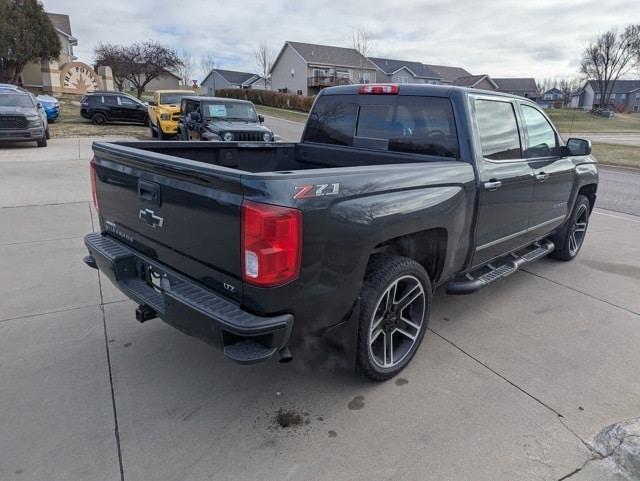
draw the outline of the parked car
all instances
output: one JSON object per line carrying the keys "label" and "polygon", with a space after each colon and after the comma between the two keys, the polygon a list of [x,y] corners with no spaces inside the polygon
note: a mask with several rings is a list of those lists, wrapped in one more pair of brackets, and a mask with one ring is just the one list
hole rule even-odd
{"label": "parked car", "polygon": [[0,140],[7,141],[36,141],[38,147],[45,147],[49,138],[49,132],[47,118],[41,106],[36,101],[34,96],[29,93],[21,91],[0,90]]}
{"label": "parked car", "polygon": [[178,128],[180,140],[229,141],[246,141],[269,142],[279,140],[270,129],[262,125],[264,121],[263,117],[257,114],[254,104],[249,101],[212,97],[201,97],[191,96],[182,98]]}
{"label": "parked car", "polygon": [[59,101],[55,97],[48,95],[38,95],[36,98],[39,103],[41,104],[44,109],[46,115],[49,122],[55,122],[59,116],[60,110],[60,105]]}
{"label": "parked car", "polygon": [[150,131],[153,138],[159,137],[162,141],[176,136],[178,132],[178,124],[180,113],[181,100],[185,97],[194,95],[192,91],[184,90],[160,90],[155,92],[151,101],[149,101],[148,114]]}
{"label": "parked car", "polygon": [[94,124],[101,125],[108,123],[122,122],[131,123],[140,123],[148,126],[147,105],[134,97],[120,92],[108,91],[97,91],[86,94],[81,100],[81,108],[80,112],[82,117],[91,120]]}
{"label": "parked car", "polygon": [[16,91],[25,93],[29,93],[27,91],[18,86],[17,85],[4,83],[0,83],[0,91]]}
{"label": "parked car", "polygon": [[25,93],[31,96],[36,104],[38,109],[42,115],[47,117],[47,125],[49,120],[47,112],[43,104],[30,92],[16,85],[12,84],[0,83],[0,92],[18,92]]}
{"label": "parked car", "polygon": [[223,350],[225,356],[242,364],[279,357],[282,361],[315,345],[325,357],[340,346],[361,372],[375,380],[388,380],[408,364],[425,335],[435,288],[443,285],[449,294],[467,294],[507,277],[526,264],[547,255],[567,262],[575,258],[582,247],[596,198],[599,171],[588,140],[573,138],[565,142],[543,111],[531,100],[506,94],[457,87],[409,84],[366,85],[324,88],[315,101],[300,144],[271,144],[155,142],[95,142],[91,168],[94,201],[100,217],[100,231],[84,237],[89,253],[84,262],[103,271],[119,289],[139,305],[135,315],[140,322],[156,317]]}

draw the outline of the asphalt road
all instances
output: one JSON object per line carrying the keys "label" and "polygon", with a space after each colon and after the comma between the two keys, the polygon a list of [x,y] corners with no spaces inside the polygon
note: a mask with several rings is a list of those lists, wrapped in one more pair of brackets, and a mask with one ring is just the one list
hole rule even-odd
{"label": "asphalt road", "polygon": [[[587,239],[579,258],[569,264],[545,259],[471,296],[454,297],[436,293],[429,331],[413,362],[395,381],[382,384],[364,381],[332,364],[308,366],[295,359],[291,364],[234,365],[215,350],[157,320],[138,325],[134,317],[135,304],[123,297],[105,278],[82,264],[84,235],[97,228],[97,215],[91,206],[87,163],[91,156],[90,140],[52,140],[46,150],[23,146],[0,150],[0,479],[16,481],[129,480],[133,481],[272,480],[384,480],[511,481],[558,480],[572,473],[571,481],[618,481],[604,461],[593,460],[586,443],[607,424],[640,415],[640,349],[640,217],[597,208],[592,216]],[[282,429],[275,419],[280,408],[301,415],[302,425]],[[601,201],[617,189],[615,172],[603,180]]]}

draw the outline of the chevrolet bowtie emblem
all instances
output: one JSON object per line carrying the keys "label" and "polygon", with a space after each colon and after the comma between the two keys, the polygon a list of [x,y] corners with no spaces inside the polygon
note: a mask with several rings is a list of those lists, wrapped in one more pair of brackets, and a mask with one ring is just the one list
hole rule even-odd
{"label": "chevrolet bowtie emblem", "polygon": [[138,218],[153,228],[162,228],[164,220],[162,217],[155,215],[154,211],[147,209],[140,209]]}

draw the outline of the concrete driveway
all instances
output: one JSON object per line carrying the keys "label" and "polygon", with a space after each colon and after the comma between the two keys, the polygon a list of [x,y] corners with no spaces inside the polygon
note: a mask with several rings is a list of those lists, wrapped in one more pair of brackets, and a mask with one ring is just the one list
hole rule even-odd
{"label": "concrete driveway", "polygon": [[[243,368],[224,359],[222,354],[156,320],[140,325],[134,319],[134,306],[95,271],[83,266],[83,235],[97,228],[97,217],[91,206],[88,177],[89,140],[53,140],[45,150],[21,146],[0,151],[0,480],[133,480],[174,481],[229,480],[553,480],[566,479],[588,481],[620,479],[603,460],[593,460],[586,443],[607,424],[640,415],[640,217],[596,208],[584,250],[576,261],[567,264],[546,259],[474,295],[457,298],[437,293],[429,333],[411,365],[394,381],[383,384],[370,383],[334,366],[307,366],[296,360],[286,365],[271,363]],[[300,414],[302,425],[283,429],[273,419],[280,408]]]}

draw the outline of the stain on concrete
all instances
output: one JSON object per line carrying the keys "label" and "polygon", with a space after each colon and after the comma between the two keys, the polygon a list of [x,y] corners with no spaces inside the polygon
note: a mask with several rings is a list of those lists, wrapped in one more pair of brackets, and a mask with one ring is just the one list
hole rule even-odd
{"label": "stain on concrete", "polygon": [[353,398],[348,404],[348,408],[351,410],[358,410],[363,409],[365,405],[364,402],[364,396],[358,395]]}
{"label": "stain on concrete", "polygon": [[590,260],[584,260],[582,263],[598,271],[608,273],[615,274],[637,280],[640,280],[640,266],[619,263]]}
{"label": "stain on concrete", "polygon": [[395,381],[395,385],[400,386],[402,386],[408,384],[409,382],[407,379],[403,378],[397,378]]}
{"label": "stain on concrete", "polygon": [[334,430],[329,430],[328,432],[328,436],[329,438],[333,438],[337,437],[337,432]]}
{"label": "stain on concrete", "polygon": [[127,343],[126,344],[125,342],[124,347],[128,347],[132,345],[132,343],[130,342]]}
{"label": "stain on concrete", "polygon": [[304,422],[303,414],[294,409],[285,409],[281,408],[275,413],[274,417],[273,422],[275,426],[284,429],[301,426]]}

